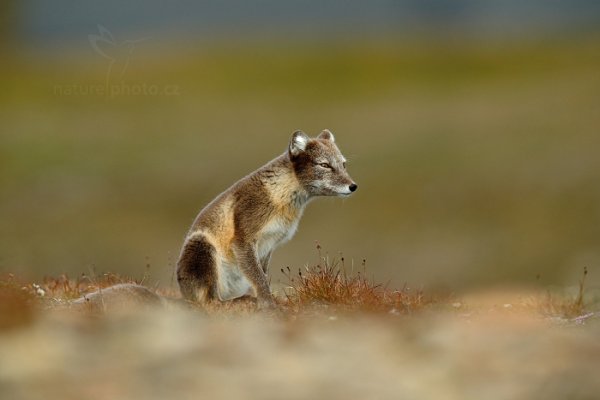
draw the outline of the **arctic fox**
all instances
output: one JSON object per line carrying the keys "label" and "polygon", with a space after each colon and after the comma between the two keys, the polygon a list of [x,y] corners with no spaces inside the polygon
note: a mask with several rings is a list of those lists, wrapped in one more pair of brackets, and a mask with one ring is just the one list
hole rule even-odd
{"label": "arctic fox", "polygon": [[310,138],[302,131],[294,131],[286,152],[237,182],[218,196],[199,213],[186,237],[177,265],[177,278],[183,297],[192,301],[225,301],[248,295],[256,296],[259,308],[271,307],[275,305],[269,286],[267,271],[271,254],[277,246],[291,238],[295,232],[300,218],[307,203],[316,196],[347,196],[356,191],[357,185],[346,172],[346,160],[336,145],[333,134],[328,130],[324,130],[315,138]]}

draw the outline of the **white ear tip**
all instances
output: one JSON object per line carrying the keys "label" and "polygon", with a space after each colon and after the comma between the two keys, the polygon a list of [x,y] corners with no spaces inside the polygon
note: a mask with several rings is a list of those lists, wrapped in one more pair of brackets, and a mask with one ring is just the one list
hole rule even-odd
{"label": "white ear tip", "polygon": [[304,133],[302,132],[296,132],[294,135],[293,139],[294,143],[295,143],[304,149],[305,146],[308,140],[308,139]]}
{"label": "white ear tip", "polygon": [[290,151],[292,155],[297,155],[301,152],[305,150],[307,146],[309,138],[304,132],[298,130],[293,133],[292,138],[290,145]]}

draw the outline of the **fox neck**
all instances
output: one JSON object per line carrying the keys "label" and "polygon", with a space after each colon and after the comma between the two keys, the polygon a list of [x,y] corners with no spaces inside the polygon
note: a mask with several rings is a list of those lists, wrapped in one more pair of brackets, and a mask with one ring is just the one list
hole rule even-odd
{"label": "fox neck", "polygon": [[291,211],[295,210],[301,212],[312,197],[308,192],[301,184],[295,174],[291,160],[286,155],[274,160],[274,168],[270,171],[277,171],[276,173],[268,174],[266,180],[267,185],[270,189],[273,202],[279,207]]}
{"label": "fox neck", "polygon": [[301,188],[297,190],[292,192],[290,198],[290,205],[298,209],[303,210],[307,203],[313,198],[303,189]]}

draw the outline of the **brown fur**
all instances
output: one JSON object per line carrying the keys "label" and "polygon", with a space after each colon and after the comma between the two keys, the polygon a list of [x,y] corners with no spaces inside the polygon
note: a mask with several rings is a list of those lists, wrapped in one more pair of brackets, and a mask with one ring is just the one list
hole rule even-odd
{"label": "brown fur", "polygon": [[311,198],[321,195],[348,195],[357,188],[345,170],[345,161],[334,142],[333,134],[326,130],[317,138],[311,139],[299,130],[292,137],[288,151],[239,181],[220,195],[202,210],[195,220],[184,243],[178,263],[177,277],[183,296],[190,300],[201,300],[205,301],[226,300],[248,294],[243,292],[247,286],[254,292],[260,306],[272,306],[273,302],[266,274],[272,251],[277,245],[290,238],[293,234],[306,204]]}

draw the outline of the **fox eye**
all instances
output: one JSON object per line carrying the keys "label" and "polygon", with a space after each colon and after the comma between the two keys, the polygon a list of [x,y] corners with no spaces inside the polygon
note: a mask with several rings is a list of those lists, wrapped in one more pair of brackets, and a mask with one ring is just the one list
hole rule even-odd
{"label": "fox eye", "polygon": [[329,163],[323,162],[325,163],[319,163],[318,165],[324,168],[331,169],[332,169],[331,165]]}
{"label": "fox eye", "polygon": [[343,162],[342,165],[343,169],[346,169],[346,162]]}

